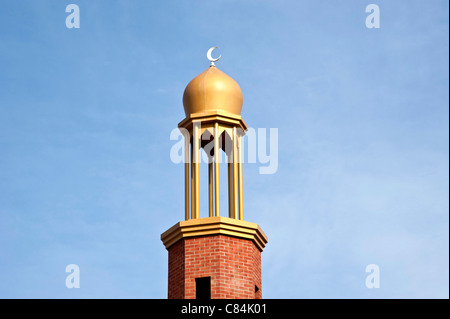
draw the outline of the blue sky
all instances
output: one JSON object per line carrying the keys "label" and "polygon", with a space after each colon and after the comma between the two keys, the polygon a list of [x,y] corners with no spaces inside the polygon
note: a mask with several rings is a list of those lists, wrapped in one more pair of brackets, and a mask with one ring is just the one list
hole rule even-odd
{"label": "blue sky", "polygon": [[[182,94],[187,83],[209,66],[205,55],[208,47],[219,46],[222,57],[216,66],[239,82],[244,95],[243,118],[253,128],[278,128],[278,171],[271,175],[259,175],[259,164],[244,163],[244,219],[258,223],[270,239],[262,255],[263,298],[449,298],[449,42],[448,1],[99,1],[0,1],[0,298],[167,298],[167,254],[159,235],[184,217],[183,202],[183,166],[170,162],[170,133],[184,117]],[[65,266],[72,263],[80,265],[80,289],[66,289]],[[75,2],[80,8],[80,29],[67,29],[65,6]],[[380,10],[380,29],[366,29],[366,5],[376,3]],[[380,289],[368,289],[365,285],[367,264],[380,266]]]}

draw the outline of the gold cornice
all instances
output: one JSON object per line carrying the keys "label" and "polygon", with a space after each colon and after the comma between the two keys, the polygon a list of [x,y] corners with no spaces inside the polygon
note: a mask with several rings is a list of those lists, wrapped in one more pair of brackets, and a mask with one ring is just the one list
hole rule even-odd
{"label": "gold cornice", "polygon": [[220,234],[251,240],[252,240],[261,252],[264,248],[269,239],[258,225],[258,224],[230,218],[217,216],[218,217],[210,217],[194,219],[179,222],[170,228],[161,235],[161,239],[166,248],[167,249],[174,244],[183,238],[195,237]]}
{"label": "gold cornice", "polygon": [[248,130],[248,126],[247,125],[240,115],[236,115],[225,111],[217,110],[219,111],[211,111],[196,113],[191,114],[178,124],[178,128],[184,128],[191,132],[192,128],[194,122],[200,122],[202,126],[211,125],[213,126],[216,122],[222,125],[233,127],[240,127],[244,132]]}

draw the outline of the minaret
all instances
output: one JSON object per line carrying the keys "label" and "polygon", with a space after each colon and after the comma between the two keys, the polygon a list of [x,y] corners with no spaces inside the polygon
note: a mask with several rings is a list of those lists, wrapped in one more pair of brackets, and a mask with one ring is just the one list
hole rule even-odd
{"label": "minaret", "polygon": [[[243,97],[240,87],[233,79],[217,68],[214,63],[218,60],[211,57],[213,47],[208,52],[207,56],[211,63],[210,67],[191,81],[184,91],[183,101],[186,118],[178,124],[185,141],[185,172],[184,176],[185,194],[185,218],[163,233],[161,239],[169,253],[168,292],[168,299],[258,299],[262,298],[261,275],[261,253],[267,242],[267,237],[258,225],[244,220],[242,164],[242,142],[247,126],[241,116]],[[208,160],[208,185],[199,185],[199,158],[202,150],[206,153]],[[227,189],[220,189],[219,170],[225,165],[219,165],[222,150],[227,160],[228,184]],[[208,187],[208,212],[200,212],[199,187]],[[220,191],[228,191],[228,203],[220,203]],[[225,204],[229,211],[224,210]]]}

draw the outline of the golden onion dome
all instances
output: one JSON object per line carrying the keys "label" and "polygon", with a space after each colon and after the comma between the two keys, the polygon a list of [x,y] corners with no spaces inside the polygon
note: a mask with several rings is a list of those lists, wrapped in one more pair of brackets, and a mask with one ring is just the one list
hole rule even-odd
{"label": "golden onion dome", "polygon": [[220,70],[215,67],[213,63],[207,70],[206,70],[190,81],[184,92],[183,101],[184,109],[187,117],[194,113],[201,113],[215,111],[223,111],[237,115],[241,114],[243,99],[242,91],[236,81]]}

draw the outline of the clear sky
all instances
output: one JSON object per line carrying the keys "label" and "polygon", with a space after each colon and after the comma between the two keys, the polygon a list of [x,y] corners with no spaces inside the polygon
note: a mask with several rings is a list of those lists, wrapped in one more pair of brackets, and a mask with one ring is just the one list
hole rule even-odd
{"label": "clear sky", "polygon": [[[223,55],[217,66],[240,83],[244,96],[243,117],[251,128],[278,128],[278,171],[272,175],[259,174],[260,163],[244,163],[244,219],[258,223],[270,239],[262,255],[263,298],[449,298],[449,30],[448,1],[231,1],[107,1],[1,0],[0,9],[0,298],[167,298],[167,254],[159,235],[184,217],[183,165],[171,163],[169,153],[173,145],[169,134],[184,117],[182,94],[189,81],[208,67],[206,52],[212,45],[221,47],[213,53]],[[66,4],[75,3],[80,7],[80,29],[66,29]],[[80,266],[80,289],[68,289],[65,285],[67,264]],[[367,28],[365,7],[372,2],[380,7],[380,28]],[[380,269],[380,288],[366,288],[366,265],[375,263]]]}

